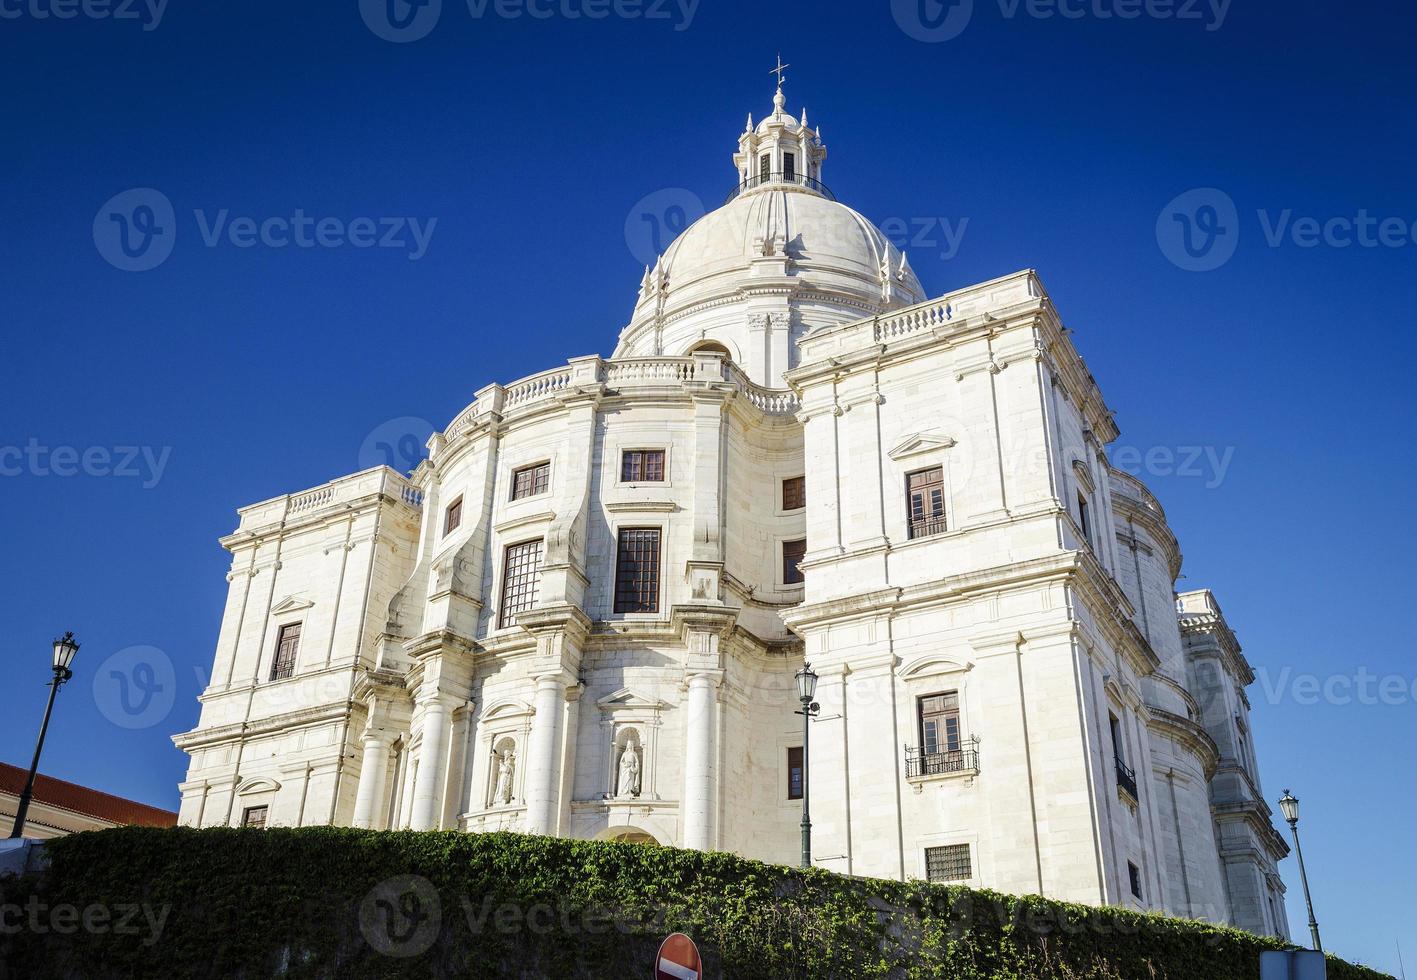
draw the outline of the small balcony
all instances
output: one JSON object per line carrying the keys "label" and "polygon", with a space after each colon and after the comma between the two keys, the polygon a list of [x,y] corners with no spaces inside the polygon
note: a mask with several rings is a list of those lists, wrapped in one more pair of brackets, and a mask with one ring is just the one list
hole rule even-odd
{"label": "small balcony", "polygon": [[770,173],[753,176],[742,182],[730,193],[724,203],[729,203],[750,190],[767,185],[789,185],[810,190],[832,201],[837,199],[825,184],[815,178],[799,174]]}
{"label": "small balcony", "polygon": [[1116,777],[1119,790],[1126,792],[1134,802],[1139,800],[1138,789],[1135,772],[1119,759],[1115,760]]}
{"label": "small balcony", "polygon": [[979,738],[975,736],[961,743],[961,748],[940,752],[925,752],[921,748],[905,746],[907,778],[947,775],[958,773],[977,773],[979,769]]}
{"label": "small balcony", "polygon": [[923,538],[944,533],[947,529],[946,517],[942,514],[930,517],[912,518],[908,520],[908,535],[909,539]]}

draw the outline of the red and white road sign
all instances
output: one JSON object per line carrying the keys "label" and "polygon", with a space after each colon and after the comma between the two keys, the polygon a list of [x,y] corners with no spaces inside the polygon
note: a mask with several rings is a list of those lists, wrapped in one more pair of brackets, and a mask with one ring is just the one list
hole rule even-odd
{"label": "red and white road sign", "polygon": [[691,938],[681,933],[673,933],[662,942],[656,957],[655,980],[701,980],[703,974],[701,957],[695,944]]}

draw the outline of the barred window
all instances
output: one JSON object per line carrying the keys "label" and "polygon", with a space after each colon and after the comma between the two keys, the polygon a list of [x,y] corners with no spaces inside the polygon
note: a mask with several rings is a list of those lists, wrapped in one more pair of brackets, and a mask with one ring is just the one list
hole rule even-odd
{"label": "barred window", "polygon": [[919,698],[918,706],[922,754],[931,755],[961,751],[961,736],[958,692],[948,692]]}
{"label": "barred window", "polygon": [[283,625],[278,632],[276,652],[271,673],[271,681],[291,677],[295,669],[301,631],[301,623]]}
{"label": "barred window", "polygon": [[542,539],[516,544],[505,548],[501,607],[499,614],[499,624],[502,628],[513,624],[513,615],[535,605],[538,591],[543,548]]}
{"label": "barred window", "polygon": [[798,746],[787,748],[788,782],[788,788],[787,799],[792,800],[799,800],[804,798],[804,754],[803,747]]}
{"label": "barred window", "polygon": [[972,878],[972,870],[969,844],[964,844],[925,848],[926,870],[927,880],[931,882],[944,882],[966,880]]}
{"label": "barred window", "polygon": [[663,482],[664,477],[665,450],[625,450],[622,455],[621,482]]}
{"label": "barred window", "polygon": [[262,829],[266,826],[269,806],[263,805],[245,808],[240,826]]}
{"label": "barred window", "polygon": [[549,484],[549,461],[518,469],[513,472],[513,480],[512,499],[516,500],[541,494],[547,491]]}
{"label": "barred window", "polygon": [[450,533],[460,525],[463,499],[460,495],[459,497],[449,504],[445,512],[445,519],[443,533],[445,535]]}
{"label": "barred window", "polygon": [[788,584],[798,584],[804,582],[804,576],[799,566],[806,552],[806,539],[784,541],[782,548],[783,560],[783,583]]}
{"label": "barred window", "polygon": [[792,510],[799,509],[805,506],[805,476],[800,476],[786,479],[782,483],[782,504],[783,510]]}
{"label": "barred window", "polygon": [[907,474],[908,537],[912,539],[941,533],[946,530],[943,473],[942,466]]}
{"label": "barred window", "polygon": [[656,528],[624,528],[618,532],[614,606],[615,613],[658,612],[660,549],[660,530]]}

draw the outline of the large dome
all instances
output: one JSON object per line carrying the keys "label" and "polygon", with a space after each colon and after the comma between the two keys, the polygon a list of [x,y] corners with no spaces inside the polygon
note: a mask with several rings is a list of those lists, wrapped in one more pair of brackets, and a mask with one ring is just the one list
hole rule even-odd
{"label": "large dome", "polygon": [[924,294],[904,255],[864,216],[833,199],[817,176],[825,151],[818,136],[785,112],[778,111],[740,137],[739,187],[727,204],[705,215],[683,232],[645,275],[631,321],[621,334],[615,357],[681,355],[707,342],[723,345],[758,384],[782,388],[782,374],[796,363],[796,340],[816,327],[846,322],[924,300]]}

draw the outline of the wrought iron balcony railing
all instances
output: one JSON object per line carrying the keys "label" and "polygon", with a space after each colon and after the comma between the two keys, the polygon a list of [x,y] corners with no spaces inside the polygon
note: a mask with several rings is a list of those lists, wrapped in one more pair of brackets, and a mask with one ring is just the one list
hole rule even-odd
{"label": "wrought iron balcony railing", "polygon": [[815,178],[797,174],[770,173],[754,176],[742,182],[730,193],[725,201],[725,205],[751,189],[770,184],[783,184],[797,186],[814,191],[835,202],[835,196],[825,184]]}
{"label": "wrought iron balcony railing", "polygon": [[1139,800],[1138,788],[1134,771],[1118,758],[1116,764],[1116,774],[1118,787],[1129,793],[1134,800]]}
{"label": "wrought iron balcony railing", "polygon": [[941,514],[936,516],[909,520],[908,533],[910,539],[922,538],[943,533],[947,530],[945,515]]}
{"label": "wrought iron balcony railing", "polygon": [[940,775],[961,772],[977,772],[979,768],[979,738],[975,736],[961,743],[961,748],[942,752],[924,752],[921,748],[905,746],[907,777]]}

